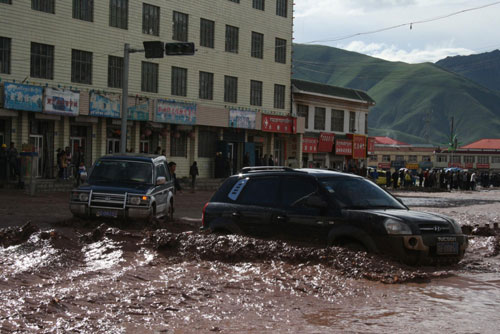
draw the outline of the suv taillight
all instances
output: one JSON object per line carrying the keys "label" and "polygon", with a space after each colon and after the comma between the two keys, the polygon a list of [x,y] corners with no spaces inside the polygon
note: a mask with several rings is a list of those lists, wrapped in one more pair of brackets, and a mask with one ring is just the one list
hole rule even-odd
{"label": "suv taillight", "polygon": [[207,202],[204,206],[202,212],[202,227],[205,227],[205,215],[206,207],[208,206],[209,202]]}

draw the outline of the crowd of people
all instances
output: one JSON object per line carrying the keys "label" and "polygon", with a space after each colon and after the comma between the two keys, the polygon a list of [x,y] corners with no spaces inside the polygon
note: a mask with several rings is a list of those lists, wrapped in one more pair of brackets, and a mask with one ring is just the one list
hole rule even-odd
{"label": "crowd of people", "polygon": [[57,177],[62,180],[67,180],[73,177],[76,181],[77,185],[79,185],[81,180],[80,175],[86,171],[85,162],[85,156],[83,148],[79,147],[76,148],[72,154],[70,147],[65,147],[65,149],[58,148],[56,151],[57,153],[56,157],[57,161],[58,171]]}

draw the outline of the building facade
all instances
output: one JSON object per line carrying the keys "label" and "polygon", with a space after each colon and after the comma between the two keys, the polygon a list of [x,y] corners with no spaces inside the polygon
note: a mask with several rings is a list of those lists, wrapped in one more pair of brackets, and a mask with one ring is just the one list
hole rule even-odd
{"label": "building facade", "polygon": [[[121,111],[127,110],[127,149],[134,152],[163,152],[178,164],[177,176],[187,176],[190,164],[197,160],[201,177],[213,177],[217,151],[227,159],[228,174],[240,167],[247,152],[252,162],[264,154],[275,156],[276,163],[286,164],[289,156],[298,155],[297,143],[293,154],[293,141],[297,142],[297,120],[291,116],[291,60],[293,3],[287,0],[263,1],[215,0],[211,1],[173,0],[169,1],[153,0],[147,2],[126,0],[42,0],[18,1],[2,0],[0,7],[0,141],[40,152],[37,174],[41,177],[53,177],[57,168],[56,149],[67,147],[84,152],[87,167],[99,156],[118,151],[120,146]],[[120,107],[123,82],[124,43],[128,43],[134,49],[142,49],[143,41],[194,42],[197,49],[194,56],[167,56],[161,59],[146,59],[143,51],[130,54],[128,108]],[[289,124],[286,131],[278,124]]]}
{"label": "building facade", "polygon": [[436,167],[442,168],[455,167],[466,169],[470,169],[485,173],[500,173],[500,139],[482,139],[461,147],[454,151],[446,150],[440,150],[435,153]]}
{"label": "building facade", "polygon": [[300,139],[302,150],[298,160],[301,167],[318,167],[352,171],[367,168],[366,159],[370,141],[367,136],[369,108],[376,104],[365,92],[356,90],[292,79],[293,102],[293,114],[299,118],[300,122],[304,119],[303,131],[302,135],[302,126],[299,127]]}

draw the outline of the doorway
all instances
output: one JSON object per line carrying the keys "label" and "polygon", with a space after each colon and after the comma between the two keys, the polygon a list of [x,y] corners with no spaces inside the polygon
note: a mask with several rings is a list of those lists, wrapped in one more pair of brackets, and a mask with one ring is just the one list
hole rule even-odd
{"label": "doorway", "polygon": [[119,153],[120,151],[120,139],[110,138],[112,139],[107,139],[107,153],[110,154]]}
{"label": "doorway", "polygon": [[43,149],[43,136],[41,135],[30,135],[29,139],[29,143],[33,146],[34,152],[38,153],[37,165],[35,168],[35,177],[41,177],[42,173],[43,163],[43,158],[44,154]]}

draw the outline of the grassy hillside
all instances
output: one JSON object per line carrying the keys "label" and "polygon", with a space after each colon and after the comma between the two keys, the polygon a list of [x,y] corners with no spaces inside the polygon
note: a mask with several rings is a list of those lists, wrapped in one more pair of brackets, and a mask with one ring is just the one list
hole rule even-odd
{"label": "grassy hillside", "polygon": [[376,101],[376,106],[371,109],[368,120],[370,135],[388,135],[396,139],[412,143],[445,144],[449,135],[451,117],[455,116],[455,123],[460,142],[468,143],[481,138],[489,137],[496,138],[500,136],[500,93],[485,88],[460,75],[454,74],[431,63],[415,64],[408,64],[400,62],[390,62],[356,53],[330,47],[313,45],[304,45],[296,44],[294,48],[294,78],[364,90]]}

